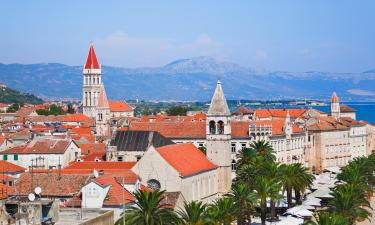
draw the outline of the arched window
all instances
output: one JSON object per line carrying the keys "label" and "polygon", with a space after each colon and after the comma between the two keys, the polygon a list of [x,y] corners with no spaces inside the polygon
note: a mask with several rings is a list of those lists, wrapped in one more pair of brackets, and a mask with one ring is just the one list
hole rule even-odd
{"label": "arched window", "polygon": [[232,171],[236,171],[236,161],[234,160],[233,159],[231,165]]}
{"label": "arched window", "polygon": [[159,181],[155,179],[151,179],[147,181],[147,187],[153,190],[157,190],[161,188],[161,185]]}
{"label": "arched window", "polygon": [[217,133],[220,134],[224,134],[224,122],[222,121],[218,121],[217,128]]}
{"label": "arched window", "polygon": [[210,121],[209,124],[209,130],[210,134],[216,134],[216,130],[215,121]]}

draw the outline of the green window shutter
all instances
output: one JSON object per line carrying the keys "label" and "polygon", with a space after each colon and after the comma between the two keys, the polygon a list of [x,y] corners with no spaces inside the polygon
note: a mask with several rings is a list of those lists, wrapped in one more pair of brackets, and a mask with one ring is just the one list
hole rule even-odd
{"label": "green window shutter", "polygon": [[14,160],[17,161],[18,159],[18,155],[16,153],[14,156]]}
{"label": "green window shutter", "polygon": [[4,154],[6,155],[3,155],[3,160],[7,160],[8,159],[8,155]]}

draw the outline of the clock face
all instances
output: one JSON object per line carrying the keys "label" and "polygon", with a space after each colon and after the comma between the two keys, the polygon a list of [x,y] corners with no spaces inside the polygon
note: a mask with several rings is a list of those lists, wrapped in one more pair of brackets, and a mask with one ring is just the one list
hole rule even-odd
{"label": "clock face", "polygon": [[160,182],[154,179],[150,179],[152,180],[147,181],[147,187],[153,190],[157,190],[161,188]]}

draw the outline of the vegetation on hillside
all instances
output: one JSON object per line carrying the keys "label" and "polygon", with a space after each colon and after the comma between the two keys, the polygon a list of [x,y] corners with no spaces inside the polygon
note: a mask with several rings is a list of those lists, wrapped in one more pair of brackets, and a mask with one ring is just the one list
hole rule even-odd
{"label": "vegetation on hillside", "polygon": [[23,93],[19,91],[6,87],[2,87],[4,88],[0,88],[0,102],[3,103],[11,103],[22,104],[26,103],[35,104],[39,104],[43,103],[43,100],[39,98],[32,94],[27,93]]}
{"label": "vegetation on hillside", "polygon": [[62,115],[67,113],[61,108],[61,107],[54,104],[53,104],[48,108],[50,109],[40,109],[36,110],[36,113],[39,115],[46,115],[44,116],[53,115]]}

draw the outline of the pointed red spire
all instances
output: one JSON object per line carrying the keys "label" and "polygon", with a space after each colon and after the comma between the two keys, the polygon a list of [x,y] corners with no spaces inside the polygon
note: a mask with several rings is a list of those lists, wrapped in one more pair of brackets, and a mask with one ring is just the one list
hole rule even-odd
{"label": "pointed red spire", "polygon": [[331,99],[331,103],[338,103],[339,101],[338,96],[337,98],[336,92],[333,92]]}
{"label": "pointed red spire", "polygon": [[100,69],[100,66],[97,59],[94,49],[92,42],[90,45],[89,53],[85,64],[84,69]]}

